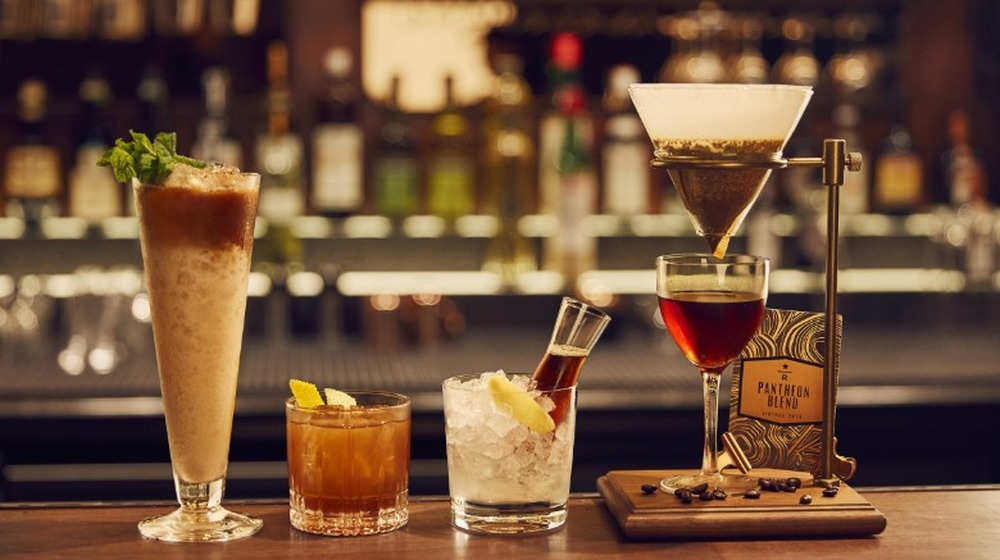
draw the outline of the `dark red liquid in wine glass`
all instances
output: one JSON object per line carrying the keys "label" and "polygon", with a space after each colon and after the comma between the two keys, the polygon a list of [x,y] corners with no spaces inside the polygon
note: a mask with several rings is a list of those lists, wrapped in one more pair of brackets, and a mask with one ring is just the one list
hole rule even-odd
{"label": "dark red liquid in wine glass", "polygon": [[709,372],[721,373],[727,365],[736,359],[754,333],[763,314],[764,300],[757,293],[702,291],[674,292],[670,298],[659,298],[659,307],[667,328],[684,354],[692,363]]}

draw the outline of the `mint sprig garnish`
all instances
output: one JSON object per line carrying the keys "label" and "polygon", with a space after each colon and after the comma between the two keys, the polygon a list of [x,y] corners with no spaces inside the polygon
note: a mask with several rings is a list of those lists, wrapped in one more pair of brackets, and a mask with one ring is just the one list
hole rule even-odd
{"label": "mint sprig garnish", "polygon": [[130,130],[131,142],[120,139],[116,140],[115,145],[105,152],[97,165],[111,167],[116,180],[124,183],[136,178],[142,183],[151,184],[162,184],[169,175],[176,164],[181,163],[198,168],[207,167],[205,162],[177,154],[176,149],[176,133],[158,133],[151,142],[146,134]]}

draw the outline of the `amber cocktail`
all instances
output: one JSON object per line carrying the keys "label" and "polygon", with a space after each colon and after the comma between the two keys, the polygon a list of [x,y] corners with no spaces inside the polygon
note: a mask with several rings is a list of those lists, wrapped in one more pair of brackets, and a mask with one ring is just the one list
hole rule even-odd
{"label": "amber cocktail", "polygon": [[286,400],[287,457],[289,478],[290,521],[295,528],[312,533],[336,536],[360,535],[387,532],[403,526],[408,520],[408,489],[411,415],[409,397],[387,392],[348,392],[358,403],[350,407],[324,405],[310,409],[298,407],[294,398]]}

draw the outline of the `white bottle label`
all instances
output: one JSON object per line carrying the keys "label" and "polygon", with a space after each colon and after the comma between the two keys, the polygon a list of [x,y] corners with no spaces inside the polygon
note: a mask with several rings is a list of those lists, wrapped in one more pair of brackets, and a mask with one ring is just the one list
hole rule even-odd
{"label": "white bottle label", "polygon": [[646,213],[648,204],[649,182],[649,166],[650,156],[646,143],[625,142],[606,144],[603,155],[603,213],[627,216]]}
{"label": "white bottle label", "polygon": [[121,188],[114,178],[110,168],[96,166],[104,150],[104,146],[88,147],[80,147],[77,153],[77,163],[70,176],[69,205],[69,214],[86,220],[94,225],[110,217],[120,216],[122,212]]}
{"label": "white bottle label", "polygon": [[363,178],[362,174],[363,152],[363,133],[359,126],[351,124],[326,124],[316,127],[313,136],[313,170],[312,203],[316,210],[355,210],[363,204]]}

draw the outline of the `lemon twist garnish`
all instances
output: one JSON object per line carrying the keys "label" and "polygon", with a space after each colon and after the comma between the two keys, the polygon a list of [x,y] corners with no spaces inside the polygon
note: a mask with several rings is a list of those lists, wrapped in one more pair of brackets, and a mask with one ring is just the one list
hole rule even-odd
{"label": "lemon twist garnish", "polygon": [[326,404],[329,406],[340,406],[345,408],[349,408],[357,405],[356,399],[347,393],[329,388],[325,388],[324,392],[326,399]]}
{"label": "lemon twist garnish", "polygon": [[722,238],[714,249],[713,254],[715,257],[720,259],[725,257],[728,247],[731,238],[727,235]]}
{"label": "lemon twist garnish", "polygon": [[488,378],[487,384],[492,398],[497,407],[507,413],[512,419],[525,426],[534,432],[542,434],[555,430],[555,423],[546,411],[522,388],[509,381],[506,377],[497,376]]}
{"label": "lemon twist garnish", "polygon": [[324,404],[323,400],[315,384],[297,379],[291,379],[289,385],[294,398],[298,407],[305,409],[311,409],[316,408]]}

